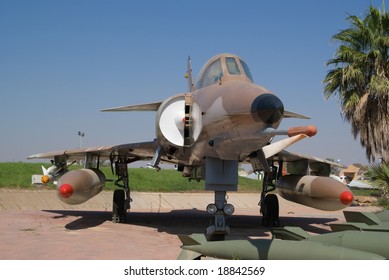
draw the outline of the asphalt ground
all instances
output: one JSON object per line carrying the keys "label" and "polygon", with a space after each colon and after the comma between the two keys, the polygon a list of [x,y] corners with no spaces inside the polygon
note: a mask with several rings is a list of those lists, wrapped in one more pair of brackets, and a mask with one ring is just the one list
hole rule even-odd
{"label": "asphalt ground", "polygon": [[[73,206],[65,204],[58,200],[54,190],[32,190],[0,189],[0,260],[149,260],[175,260],[180,252],[181,243],[177,235],[197,233],[204,233],[212,218],[205,212],[206,206],[214,200],[213,192],[197,193],[131,193],[133,202],[125,224],[115,224],[111,222],[112,192],[103,192],[85,203],[80,205]],[[229,193],[228,202],[235,206],[236,212],[226,220],[232,230],[226,239],[271,238],[269,229],[261,226],[261,218],[258,207],[259,193]],[[343,211],[326,212],[292,203],[279,197],[281,226],[299,226],[313,234],[322,234],[330,231],[329,223],[344,222]],[[345,209],[349,211],[376,211],[381,208],[370,206],[354,206]]]}

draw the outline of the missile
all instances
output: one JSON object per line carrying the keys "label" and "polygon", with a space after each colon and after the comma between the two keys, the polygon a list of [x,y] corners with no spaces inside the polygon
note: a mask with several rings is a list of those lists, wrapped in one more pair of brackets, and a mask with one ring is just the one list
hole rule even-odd
{"label": "missile", "polygon": [[343,213],[347,222],[365,223],[369,225],[378,225],[382,224],[389,223],[389,210],[381,210],[383,211],[375,212],[369,212],[349,211],[343,211]]}
{"label": "missile", "polygon": [[57,186],[58,196],[61,201],[67,204],[80,204],[88,200],[96,195],[102,191],[104,187],[106,179],[104,174],[100,170],[96,169],[80,169],[78,170],[73,170],[66,173],[59,179]]}
{"label": "missile", "polygon": [[58,170],[57,166],[53,165],[46,169],[43,165],[41,166],[43,174],[41,178],[41,182],[44,184],[46,184],[50,182],[54,182],[55,181],[55,177],[54,174],[56,174]]}
{"label": "missile", "polygon": [[343,231],[341,232],[337,232],[319,235],[313,236],[307,239],[314,242],[324,242],[324,243],[362,251],[368,252],[380,255],[389,260],[389,232],[378,232],[356,231]]}
{"label": "missile", "polygon": [[307,175],[303,176],[299,175],[286,175],[281,177],[276,181],[275,185],[278,192],[282,197],[290,201],[321,210],[328,211],[335,211],[343,209],[350,205],[353,201],[353,195],[347,186],[330,177],[314,176]]}
{"label": "missile", "polygon": [[331,230],[335,232],[344,231],[367,231],[384,232],[388,232],[389,234],[389,223],[377,225],[369,225],[365,223],[342,223],[338,224],[336,223],[332,223],[334,224],[330,224]]}
{"label": "missile", "polygon": [[302,229],[298,227],[286,227],[282,228],[273,228],[272,231],[274,237],[286,240],[305,240],[333,245],[376,254],[389,259],[389,232],[347,231],[333,232],[317,235],[310,235]]}
{"label": "missile", "polygon": [[345,230],[364,231],[389,232],[389,210],[385,210],[377,213],[369,212],[343,211],[347,223],[343,223],[337,224],[336,223],[330,224],[332,231],[343,231]]}
{"label": "missile", "polygon": [[179,236],[182,243],[181,252],[177,259],[183,260],[192,259],[198,259],[202,256],[206,256],[214,258],[225,259],[254,260],[344,260],[374,260],[385,259],[383,256],[368,252],[347,248],[319,242],[313,242],[308,240],[298,241],[294,241],[274,239],[231,240],[227,241],[207,241],[204,235],[200,234],[194,234],[187,236]]}
{"label": "missile", "polygon": [[57,184],[56,179],[66,173],[69,167],[75,163],[76,163],[76,160],[72,161],[74,162],[68,162],[63,166],[58,166],[53,164],[53,165],[46,169],[43,165],[42,168],[42,170],[43,174],[41,178],[41,182],[44,184],[51,183]]}

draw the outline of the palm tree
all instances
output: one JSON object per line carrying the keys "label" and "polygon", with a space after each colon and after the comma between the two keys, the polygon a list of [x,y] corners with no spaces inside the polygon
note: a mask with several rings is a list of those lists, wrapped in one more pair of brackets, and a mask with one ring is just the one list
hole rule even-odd
{"label": "palm tree", "polygon": [[381,12],[371,5],[363,19],[352,15],[347,18],[351,26],[333,36],[334,40],[340,43],[334,58],[327,62],[327,66],[335,67],[329,70],[324,80],[324,94],[327,99],[333,95],[338,95],[341,104],[342,115],[351,125],[352,132],[355,139],[359,136],[361,144],[366,150],[366,155],[370,162],[380,158],[383,162],[389,163],[389,114],[388,110],[389,102],[389,63],[388,59],[389,35],[389,14],[385,12],[384,4]]}
{"label": "palm tree", "polygon": [[368,170],[365,175],[373,185],[378,187],[380,190],[381,196],[379,200],[380,204],[384,206],[388,207],[389,197],[389,165],[376,164],[372,164]]}

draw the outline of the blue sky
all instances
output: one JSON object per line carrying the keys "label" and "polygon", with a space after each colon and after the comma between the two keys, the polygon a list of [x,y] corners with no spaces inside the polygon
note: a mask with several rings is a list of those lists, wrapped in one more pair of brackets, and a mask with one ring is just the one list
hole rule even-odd
{"label": "blue sky", "polygon": [[280,127],[315,124],[318,128],[318,134],[314,138],[304,140],[287,150],[329,158],[340,159],[343,164],[358,162],[367,163],[364,150],[352,136],[349,124],[342,119],[337,99],[326,101],[323,97],[323,80],[328,69],[325,64],[334,54],[337,46],[330,37],[348,26],[347,14],[362,16],[371,3],[380,8],[382,1],[357,0],[235,1],[124,1],[42,0],[38,1],[0,0],[0,161],[24,161],[28,155],[40,152],[80,147],[78,131],[84,132],[83,147],[153,140],[155,136],[155,112],[107,113],[99,112],[103,108],[157,101],[187,90],[185,76],[187,55],[191,56],[195,75],[208,59],[219,53],[230,52],[241,56],[248,64],[256,82],[273,91],[282,99],[287,110],[310,116],[311,120],[284,120]]}

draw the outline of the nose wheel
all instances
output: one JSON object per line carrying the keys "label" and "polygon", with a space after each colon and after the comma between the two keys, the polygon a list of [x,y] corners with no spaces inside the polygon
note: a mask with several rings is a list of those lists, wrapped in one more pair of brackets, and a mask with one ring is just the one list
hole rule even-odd
{"label": "nose wheel", "polygon": [[205,190],[214,192],[214,203],[207,205],[207,211],[212,217],[212,221],[206,230],[206,234],[209,240],[224,240],[225,236],[231,231],[226,221],[226,217],[234,213],[234,209],[233,205],[227,203],[227,191],[237,191],[238,179],[238,160],[223,160],[216,158],[207,157],[205,165]]}
{"label": "nose wheel", "polygon": [[206,209],[209,214],[213,216],[213,223],[207,227],[206,232],[207,237],[210,241],[225,240],[225,235],[229,234],[230,230],[229,226],[226,223],[226,217],[233,214],[235,209],[233,205],[227,203],[226,191],[215,191],[215,204],[209,204]]}

